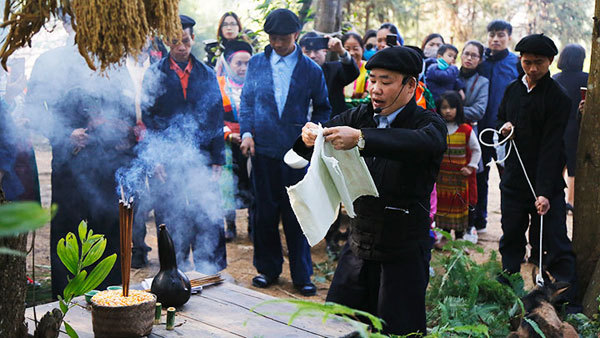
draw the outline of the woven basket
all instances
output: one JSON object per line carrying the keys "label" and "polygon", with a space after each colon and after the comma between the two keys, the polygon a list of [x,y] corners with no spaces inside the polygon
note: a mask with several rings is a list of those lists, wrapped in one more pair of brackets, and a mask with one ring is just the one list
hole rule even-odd
{"label": "woven basket", "polygon": [[149,335],[152,330],[155,312],[156,296],[154,296],[152,301],[145,302],[138,305],[113,307],[97,305],[92,301],[92,319],[93,329],[95,337],[137,337]]}

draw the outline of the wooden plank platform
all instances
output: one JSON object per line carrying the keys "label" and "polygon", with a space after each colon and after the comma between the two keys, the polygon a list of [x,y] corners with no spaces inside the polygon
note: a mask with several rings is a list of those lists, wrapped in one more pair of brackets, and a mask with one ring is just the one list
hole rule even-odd
{"label": "wooden plank platform", "polygon": [[[277,299],[271,296],[226,282],[218,285],[206,287],[201,294],[192,295],[189,301],[177,311],[175,329],[168,332],[165,327],[166,315],[166,309],[163,309],[162,324],[154,326],[150,337],[315,337],[340,337],[350,335],[356,331],[353,325],[334,316],[323,323],[322,316],[316,317],[298,317],[292,324],[288,325],[290,314],[294,312],[295,306],[288,303],[272,303],[261,305],[262,302]],[[83,296],[75,299],[77,305],[67,312],[66,320],[77,332],[81,338],[93,336],[90,307],[86,304]],[[58,302],[36,306],[38,320],[48,311],[54,308],[58,308]],[[33,308],[27,308],[25,316],[30,332],[32,334],[35,327],[33,319]],[[187,273],[190,279],[201,277],[200,273],[191,272]],[[61,337],[66,335],[63,328]]]}

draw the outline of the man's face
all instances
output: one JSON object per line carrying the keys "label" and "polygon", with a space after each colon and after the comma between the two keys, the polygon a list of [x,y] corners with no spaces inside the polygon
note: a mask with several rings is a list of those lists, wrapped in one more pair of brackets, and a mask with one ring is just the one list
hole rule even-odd
{"label": "man's face", "polygon": [[512,37],[509,35],[507,30],[501,30],[499,31],[492,31],[488,33],[488,46],[493,53],[501,52],[506,49]]}
{"label": "man's face", "polygon": [[313,50],[307,50],[304,46],[302,49],[304,54],[314,61],[315,62],[320,66],[324,64],[326,59],[327,49]]}
{"label": "man's face", "polygon": [[294,51],[295,41],[297,39],[299,32],[285,35],[280,35],[270,34],[269,37],[270,45],[277,54],[281,56],[286,56]]}
{"label": "man's face", "polygon": [[520,56],[521,65],[523,69],[530,81],[536,82],[542,78],[548,71],[551,64],[554,58],[535,54],[525,53]]}
{"label": "man's face", "polygon": [[454,65],[456,61],[457,54],[454,50],[448,49],[446,49],[441,57],[450,65]]}
{"label": "man's face", "polygon": [[374,109],[381,108],[382,110],[382,115],[389,115],[401,107],[407,104],[414,94],[416,87],[416,80],[409,80],[405,85],[401,84],[405,76],[397,72],[381,68],[371,69],[369,76],[370,83],[369,88],[369,92],[371,96],[372,104]]}
{"label": "man's face", "polygon": [[192,33],[190,36],[188,28],[182,31],[182,37],[180,41],[178,40],[167,41],[166,43],[170,48],[170,52],[171,56],[175,61],[180,62],[184,62],[188,61],[194,41],[194,36]]}

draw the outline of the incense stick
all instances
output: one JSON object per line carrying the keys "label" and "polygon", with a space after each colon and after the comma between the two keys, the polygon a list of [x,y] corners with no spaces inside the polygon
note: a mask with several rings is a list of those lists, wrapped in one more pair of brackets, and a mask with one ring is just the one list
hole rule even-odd
{"label": "incense stick", "polygon": [[124,197],[123,191],[121,185],[121,191],[123,199],[119,203],[119,221],[120,241],[121,263],[122,291],[124,297],[128,297],[129,293],[130,277],[131,264],[132,244],[133,209],[133,198],[129,198],[129,203]]}

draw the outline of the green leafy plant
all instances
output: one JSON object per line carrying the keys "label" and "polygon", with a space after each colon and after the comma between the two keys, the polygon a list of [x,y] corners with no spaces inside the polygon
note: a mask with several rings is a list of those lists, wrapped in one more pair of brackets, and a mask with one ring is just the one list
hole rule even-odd
{"label": "green leafy plant", "polygon": [[[78,227],[78,231],[79,241],[73,233],[69,232],[66,237],[59,240],[57,248],[57,253],[61,261],[73,276],[73,278],[68,278],[69,281],[63,292],[63,296],[58,296],[60,309],[64,316],[75,304],[72,304],[72,299],[82,295],[96,288],[107,276],[112,269],[118,255],[113,254],[105,258],[96,265],[89,274],[85,269],[98,261],[104,253],[107,241],[102,234],[94,234],[92,229],[87,230],[87,223],[83,220]],[[79,337],[74,330],[65,320],[64,323],[67,333],[71,337]],[[81,243],[80,249],[79,242]]]}
{"label": "green leafy plant", "polygon": [[[55,213],[57,208],[54,204],[50,210],[42,208],[37,202],[16,202],[5,204],[0,207],[0,237],[8,237],[32,231],[43,226],[49,222]],[[25,256],[24,252],[4,247],[0,247],[0,254],[7,254]]]}
{"label": "green leafy plant", "polygon": [[470,258],[465,249],[474,249],[482,253],[484,251],[468,241],[449,241],[444,248],[450,254],[438,254],[432,264],[437,272],[431,279],[427,294],[428,318],[428,326],[432,327],[431,336],[455,335],[477,337],[506,337],[509,332],[509,322],[511,315],[518,313],[518,309],[523,307],[520,299],[525,293],[523,279],[517,274],[508,276],[504,275],[509,281],[512,287],[504,285],[497,281],[496,277],[502,274],[501,266],[497,259],[497,252],[492,252],[489,261],[479,265]]}
{"label": "green leafy plant", "polygon": [[[250,309],[256,312],[256,309],[267,304],[280,303],[288,303],[296,305],[296,310],[290,314],[288,325],[291,325],[294,320],[300,316],[321,317],[324,324],[331,316],[337,316],[352,325],[362,337],[376,338],[381,337],[388,337],[381,333],[384,321],[381,319],[367,312],[353,309],[349,307],[330,302],[327,302],[323,304],[309,301],[293,299],[276,299],[263,302]],[[372,331],[369,326],[359,321],[359,318],[365,319],[369,321]]]}
{"label": "green leafy plant", "polygon": [[[597,338],[600,331],[600,305],[597,313],[592,315],[592,318],[587,317],[584,313],[568,314],[565,320],[569,323],[574,326],[574,327],[580,335],[580,337],[587,338]],[[600,301],[600,296],[596,298],[599,303]]]}

